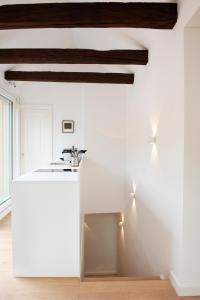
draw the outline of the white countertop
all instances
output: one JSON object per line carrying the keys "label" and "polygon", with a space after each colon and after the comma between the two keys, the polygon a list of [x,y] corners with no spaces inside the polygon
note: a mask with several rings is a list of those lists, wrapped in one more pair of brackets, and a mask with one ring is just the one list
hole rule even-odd
{"label": "white countertop", "polygon": [[[53,182],[57,183],[62,182],[67,183],[73,183],[71,182],[77,183],[79,180],[79,167],[71,167],[68,165],[53,165],[49,164],[38,169],[32,171],[21,176],[17,177],[13,180],[13,183],[25,183],[38,182],[36,183],[42,182],[40,183],[49,182]],[[77,170],[77,172],[55,172],[57,171],[55,170],[60,170],[62,169],[68,169]],[[37,172],[35,171],[40,170],[43,169],[54,169],[55,171],[53,172]]]}

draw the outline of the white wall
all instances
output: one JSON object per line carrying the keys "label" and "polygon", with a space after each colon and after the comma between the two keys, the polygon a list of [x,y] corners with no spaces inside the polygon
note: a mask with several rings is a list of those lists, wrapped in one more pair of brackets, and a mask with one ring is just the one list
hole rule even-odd
{"label": "white wall", "polygon": [[124,87],[117,85],[89,85],[85,89],[85,103],[84,107],[85,125],[84,139],[85,147],[88,151],[87,156],[87,160],[85,163],[83,183],[83,195],[84,199],[83,208],[84,213],[117,212],[124,210],[124,195],[125,153],[125,110],[126,106],[125,91]]}
{"label": "white wall", "polygon": [[199,55],[200,51],[200,28],[186,28],[185,33],[185,111],[184,134],[184,189],[183,212],[183,234],[182,257],[181,282],[185,285],[191,284],[199,287],[199,294],[200,292],[200,262],[199,258],[200,248],[200,219],[199,215],[200,209],[199,193],[200,181],[200,141],[199,137],[200,127],[200,67],[200,59]]}
{"label": "white wall", "polygon": [[[23,83],[17,85],[20,93],[21,104],[51,104],[53,107],[53,157],[56,161],[61,155],[62,149],[74,145],[88,150],[85,163],[82,189],[83,195],[82,213],[109,212],[117,212],[124,209],[124,200],[125,146],[125,110],[126,106],[125,93],[125,87],[118,85],[66,84],[46,83]],[[61,124],[63,119],[75,120],[75,134],[63,134]]]}
{"label": "white wall", "polygon": [[[132,185],[136,186],[136,202],[133,206],[130,198],[128,212],[125,218],[126,222],[125,231],[125,251],[130,260],[128,265],[124,266],[124,272],[131,275],[156,275],[163,274],[167,276],[171,268],[173,268],[178,256],[181,222],[181,209],[183,178],[183,120],[182,67],[182,36],[179,30],[152,33],[148,48],[150,52],[149,66],[137,73],[134,88],[127,89],[127,196],[133,189]],[[149,136],[156,135],[156,147],[148,143]]]}
{"label": "white wall", "polygon": [[85,224],[84,228],[85,234],[84,267],[85,267],[84,273],[87,275],[111,274],[116,274],[118,270],[117,251],[117,219],[115,214],[93,214],[85,216]]}
{"label": "white wall", "polygon": [[[52,105],[53,111],[53,156],[54,160],[58,160],[62,155],[62,150],[67,147],[74,145],[80,148],[83,148],[83,138],[84,134],[83,125],[83,115],[82,113],[83,105],[82,88],[83,87],[71,84],[47,83],[26,83],[19,86],[20,98],[21,104],[48,104]],[[75,132],[71,134],[66,134],[62,133],[62,120],[69,120],[75,120]]]}
{"label": "white wall", "polygon": [[[121,269],[124,274],[144,276],[163,274],[167,277],[171,270],[175,270],[176,274],[180,274],[181,269],[182,225],[184,153],[184,37],[184,26],[191,16],[200,5],[197,1],[180,1],[179,6],[179,21],[173,31],[150,31],[147,37],[142,30],[136,31],[135,38],[139,38],[149,50],[149,63],[144,69],[137,70],[134,87],[127,88],[127,195],[127,212],[125,216],[125,225],[122,237],[121,258]],[[156,135],[156,145],[148,145],[148,137]],[[136,197],[135,202],[131,200],[129,195],[136,187]]]}

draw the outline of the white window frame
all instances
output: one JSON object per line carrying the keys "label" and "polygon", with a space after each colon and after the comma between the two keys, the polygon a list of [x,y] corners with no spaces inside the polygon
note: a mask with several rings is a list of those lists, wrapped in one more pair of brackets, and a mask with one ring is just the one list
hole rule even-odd
{"label": "white window frame", "polygon": [[[19,148],[18,150],[19,145],[18,140],[18,102],[17,98],[10,94],[5,90],[2,88],[0,88],[0,96],[10,103],[12,103],[11,127],[11,144],[12,142],[11,151],[11,169],[12,167],[11,174],[12,178],[16,176],[18,173],[19,166],[18,164],[19,158],[18,160],[19,152]],[[11,211],[11,203],[12,205],[11,197],[8,198],[8,199],[0,204],[0,219],[1,219],[7,214]]]}

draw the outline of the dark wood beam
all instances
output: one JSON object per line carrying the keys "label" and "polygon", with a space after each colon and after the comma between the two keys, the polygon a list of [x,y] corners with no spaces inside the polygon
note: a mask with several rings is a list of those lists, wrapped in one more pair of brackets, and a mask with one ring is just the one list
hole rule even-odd
{"label": "dark wood beam", "polygon": [[125,65],[123,64],[132,65],[146,65],[148,61],[148,50],[112,50],[104,51],[85,49],[0,49],[0,64],[64,64],[118,64]]}
{"label": "dark wood beam", "polygon": [[168,29],[172,29],[177,21],[177,3],[159,3],[131,2],[127,3],[113,2],[103,2],[91,3],[85,2],[83,3],[51,3],[29,4],[4,5],[0,6],[0,29],[12,29],[35,28],[93,28],[120,27],[143,28]]}
{"label": "dark wood beam", "polygon": [[79,72],[37,72],[33,71],[29,72],[23,71],[6,71],[5,74],[5,79],[9,81],[27,81],[50,82],[64,82],[87,83],[100,83],[123,84],[133,84],[134,80],[134,74],[120,73],[101,73]]}

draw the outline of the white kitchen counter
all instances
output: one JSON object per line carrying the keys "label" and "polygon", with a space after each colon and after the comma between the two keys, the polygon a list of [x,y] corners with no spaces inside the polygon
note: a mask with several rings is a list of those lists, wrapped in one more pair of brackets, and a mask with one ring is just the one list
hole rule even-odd
{"label": "white kitchen counter", "polygon": [[[25,174],[14,179],[13,182],[14,183],[28,183],[35,182],[42,183],[47,182],[56,183],[60,182],[67,183],[73,183],[71,182],[77,183],[79,180],[79,170],[76,171],[78,172],[55,172],[57,171],[51,172],[37,172],[33,171]],[[48,168],[51,169],[53,168]],[[60,168],[55,168],[58,169]]]}
{"label": "white kitchen counter", "polygon": [[[80,277],[80,186],[79,181],[80,171],[78,168],[77,172],[40,172],[31,172],[14,179],[12,185],[12,218],[13,252],[13,272],[16,277]],[[63,166],[56,166],[48,165],[40,169],[63,169]],[[66,166],[64,168],[68,169],[70,167]]]}
{"label": "white kitchen counter", "polygon": [[[17,177],[13,180],[13,183],[32,182],[41,182],[39,183],[48,182],[52,182],[50,183],[57,182],[65,182],[63,183],[72,182],[78,182],[79,180],[79,174],[80,166],[78,167],[73,167],[68,164],[59,165],[61,164],[56,165],[48,164],[49,165],[44,165],[42,166],[38,169],[33,170],[21,176]],[[51,169],[55,170],[55,172],[35,172],[42,169],[47,170]],[[63,169],[69,169],[73,171],[71,172],[56,172],[56,169],[57,170],[61,170]]]}

